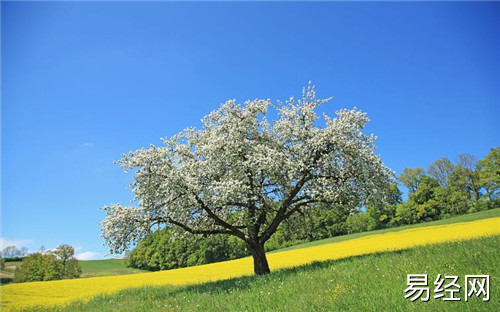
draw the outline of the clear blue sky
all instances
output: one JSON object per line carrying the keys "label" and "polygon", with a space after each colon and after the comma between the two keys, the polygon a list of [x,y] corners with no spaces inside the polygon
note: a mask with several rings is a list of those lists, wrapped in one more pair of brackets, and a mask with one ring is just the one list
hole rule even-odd
{"label": "clear blue sky", "polygon": [[99,223],[104,216],[99,207],[112,203],[127,204],[133,198],[129,186],[133,179],[113,163],[124,152],[160,143],[159,137],[170,136],[189,126],[199,126],[201,118],[230,97],[242,101],[257,98],[283,99],[299,94],[302,87],[311,79],[321,97],[334,96],[335,100],[322,108],[331,114],[340,107],[357,107],[367,112],[372,120],[368,130],[378,136],[378,152],[386,164],[399,174],[405,167],[425,167],[434,160],[444,156],[454,160],[457,154],[467,152],[482,158],[500,142],[500,3],[401,3],[387,2],[251,3],[83,2],[75,3],[55,2],[49,3],[1,2],[1,73],[2,77],[1,114],[1,176],[1,236],[4,243],[14,242],[34,250],[43,245],[49,249],[65,242],[77,247],[83,258],[101,258],[108,252],[100,236]]}

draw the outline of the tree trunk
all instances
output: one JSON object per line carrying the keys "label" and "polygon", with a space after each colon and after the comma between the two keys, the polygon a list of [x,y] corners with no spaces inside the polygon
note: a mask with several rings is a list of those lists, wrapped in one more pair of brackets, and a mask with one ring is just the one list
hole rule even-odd
{"label": "tree trunk", "polygon": [[270,272],[269,266],[267,260],[263,244],[255,243],[257,244],[248,245],[248,249],[250,250],[253,257],[254,263],[254,273],[257,275],[262,275],[269,274]]}

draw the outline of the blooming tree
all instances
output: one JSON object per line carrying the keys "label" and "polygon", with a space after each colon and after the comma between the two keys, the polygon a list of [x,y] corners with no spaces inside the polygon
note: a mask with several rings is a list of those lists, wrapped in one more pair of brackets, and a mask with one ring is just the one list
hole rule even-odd
{"label": "blooming tree", "polygon": [[[362,131],[368,120],[366,114],[356,109],[341,109],[336,112],[336,118],[331,118],[324,114],[322,120],[314,113],[317,106],[331,99],[317,99],[314,87],[310,85],[302,91],[302,99],[297,101],[293,97],[284,103],[272,104],[270,100],[259,100],[247,101],[241,106],[231,99],[202,119],[203,129],[188,128],[169,139],[162,139],[164,146],[138,150],[123,156],[119,163],[126,170],[136,170],[132,188],[139,207],[126,207],[116,204],[103,207],[108,214],[101,224],[103,237],[113,253],[122,252],[131,244],[143,238],[156,227],[170,226],[181,235],[186,233],[207,235],[224,234],[236,236],[245,242],[254,259],[254,272],[259,275],[270,272],[263,244],[276,232],[279,225],[295,213],[314,208],[315,204],[320,203],[362,206],[370,200],[383,200],[384,189],[393,181],[393,172],[388,169],[374,152],[374,135],[365,135]],[[277,119],[270,122],[267,117],[272,109],[276,112]]]}

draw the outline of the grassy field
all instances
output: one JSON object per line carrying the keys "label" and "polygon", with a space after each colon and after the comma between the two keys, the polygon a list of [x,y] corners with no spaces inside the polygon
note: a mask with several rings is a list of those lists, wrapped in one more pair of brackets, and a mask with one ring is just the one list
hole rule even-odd
{"label": "grassy field", "polygon": [[0,271],[0,283],[9,283],[12,279],[14,275],[14,273],[16,269],[21,263],[21,261],[10,261],[5,263],[5,267],[4,269]]}
{"label": "grassy field", "polygon": [[[99,295],[112,295],[118,291],[137,287],[162,286],[172,294],[181,293],[196,284],[232,279],[252,275],[252,259],[247,257],[240,259],[193,267],[150,273],[45,282],[14,284],[2,286],[2,295],[1,302],[3,311],[38,306],[37,310],[43,307],[60,306],[79,300],[88,300]],[[337,260],[380,252],[399,250],[452,241],[463,241],[458,244],[466,244],[466,240],[500,235],[500,217],[468,222],[420,227],[380,234],[371,235],[349,240],[299,249],[271,253],[267,256],[273,273],[270,277],[264,277],[263,280],[282,274],[283,269],[300,266],[319,261]],[[435,259],[426,258],[429,265],[436,265],[445,260],[452,264],[444,267],[442,274],[460,275],[462,271],[452,272],[454,260],[469,270],[463,274],[476,274],[480,272],[493,274],[490,265],[484,266],[481,259],[485,255],[488,260],[494,248],[497,252],[492,258],[495,265],[498,254],[498,239],[487,244],[495,248],[464,245],[464,252],[472,252],[471,256],[466,257],[459,253],[454,253],[455,248],[450,247],[446,252],[434,254]],[[386,274],[382,260],[378,269],[373,267],[367,272],[363,267],[351,269],[352,278],[357,278],[356,271],[361,270],[366,278],[376,280],[372,283],[375,293],[382,294],[377,288],[378,279],[392,276],[390,269]],[[317,308],[322,309],[323,296],[311,289],[311,295],[319,301]],[[111,311],[122,310],[113,305],[107,304],[98,309]],[[347,284],[335,284],[334,292],[344,292],[343,287],[352,287]],[[408,266],[405,274],[412,273],[428,273],[415,271],[412,266]],[[153,302],[155,309],[158,309],[156,297],[152,296],[149,300]],[[415,263],[411,257],[401,262],[409,264]],[[199,292],[199,296],[212,296],[210,292]],[[310,277],[304,277],[303,284],[308,285]],[[171,310],[172,306],[164,305],[162,310]],[[270,297],[272,293],[271,289],[265,288]],[[366,263],[379,259],[375,256]],[[283,291],[285,298],[292,295]],[[213,286],[208,286],[200,289],[209,289]],[[219,309],[215,306],[207,310]],[[426,253],[421,250],[416,253]],[[267,294],[262,290],[261,295]],[[256,283],[262,279],[255,279]],[[313,311],[317,307],[312,305]],[[300,292],[307,291],[301,288]],[[391,285],[396,286],[392,280]],[[257,300],[258,296],[252,300]]]}
{"label": "grassy field", "polygon": [[[249,276],[191,286],[180,287],[164,286],[125,290],[113,295],[98,296],[86,303],[78,302],[62,308],[50,309],[36,309],[36,311],[227,311],[432,311],[500,311],[500,286],[498,282],[500,277],[500,267],[497,262],[500,257],[500,235],[461,242],[446,243],[400,251],[374,254],[312,264],[290,269],[284,269],[262,277]],[[475,296],[464,303],[464,276],[471,274],[490,274],[490,301],[485,302]],[[407,287],[406,278],[409,273],[418,274],[429,274],[430,296],[429,302],[413,301],[404,298],[404,291]],[[462,287],[456,297],[461,298],[461,302],[452,302],[434,298],[434,281],[438,274],[459,276],[458,284]]]}
{"label": "grassy field", "polygon": [[82,273],[81,277],[89,277],[108,276],[139,273],[148,272],[143,270],[132,268],[126,267],[124,259],[108,259],[104,260],[96,260],[78,261],[82,268]]}

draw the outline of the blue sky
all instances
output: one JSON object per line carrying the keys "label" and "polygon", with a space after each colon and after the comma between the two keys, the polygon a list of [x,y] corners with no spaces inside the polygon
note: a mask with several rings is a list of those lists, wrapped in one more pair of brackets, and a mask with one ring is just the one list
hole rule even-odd
{"label": "blue sky", "polygon": [[379,136],[377,151],[388,166],[399,173],[406,167],[425,167],[434,160],[446,156],[453,160],[460,153],[470,153],[482,158],[499,143],[500,133],[500,3],[481,3],[371,2],[263,3],[77,2],[32,3],[28,2],[1,2],[1,133],[1,236],[3,244],[16,243],[36,251],[43,244],[47,249],[65,243],[76,246],[81,258],[103,258],[108,252],[100,236],[99,223],[104,216],[99,207],[112,203],[128,204],[133,195],[127,187],[133,179],[114,163],[122,153],[160,143],[159,137],[168,137],[189,126],[200,126],[200,119],[227,99],[243,100],[258,98],[283,99],[299,94],[302,87],[312,80],[320,97],[334,96],[335,100],[321,108],[331,115],[338,108],[355,106],[367,112],[372,120],[367,130]]}

